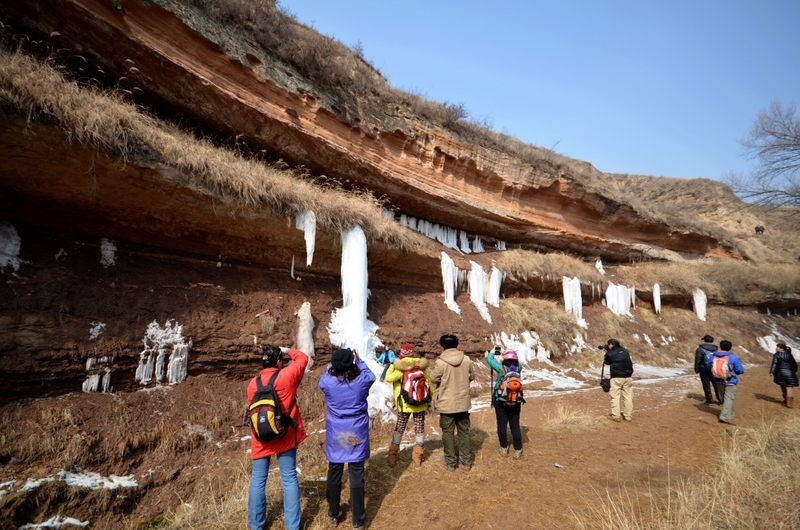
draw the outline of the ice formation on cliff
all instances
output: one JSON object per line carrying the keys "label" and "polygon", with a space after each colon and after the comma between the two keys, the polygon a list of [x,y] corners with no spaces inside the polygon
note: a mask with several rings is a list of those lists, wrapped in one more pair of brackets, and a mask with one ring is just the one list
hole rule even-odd
{"label": "ice formation on cliff", "polygon": [[14,271],[18,271],[22,260],[18,258],[21,248],[21,239],[13,225],[6,221],[0,222],[0,272],[7,266],[10,266]]}
{"label": "ice formation on cliff", "polygon": [[334,311],[328,329],[331,344],[338,347],[356,349],[364,359],[375,359],[375,350],[383,344],[376,334],[378,326],[367,319],[366,309],[368,293],[367,250],[366,239],[359,225],[343,232],[341,236],[342,246],[341,279],[342,283],[343,307]]}
{"label": "ice formation on cliff", "polygon": [[613,313],[621,315],[632,316],[630,312],[631,307],[635,307],[635,288],[629,288],[623,285],[618,285],[611,283],[608,287],[606,293],[606,305]]}
{"label": "ice formation on cliff", "polygon": [[526,363],[535,360],[549,363],[550,354],[546,349],[537,332],[531,331],[523,331],[520,336],[503,332],[499,335],[493,333],[492,338],[493,345],[501,345],[503,350],[515,350],[521,363]]}
{"label": "ice formation on cliff", "polygon": [[310,267],[312,263],[315,246],[316,228],[316,217],[313,211],[307,210],[296,214],[295,219],[297,229],[304,231],[304,235],[306,246],[307,259],[306,266]]}
{"label": "ice formation on cliff", "polygon": [[461,230],[459,232],[459,237],[460,249],[463,253],[468,254],[472,253],[470,246],[469,240],[465,231]]}
{"label": "ice formation on cliff", "polygon": [[706,321],[707,298],[704,292],[701,289],[697,288],[693,291],[693,304],[694,310],[699,320]]}
{"label": "ice formation on cliff", "polygon": [[659,284],[653,284],[653,300],[654,310],[656,314],[660,314],[661,310],[661,303],[660,288]]}
{"label": "ice formation on cliff", "polygon": [[[154,377],[156,383],[161,384],[166,376],[170,384],[178,383],[185,379],[187,372],[189,354],[192,344],[191,340],[187,345],[182,335],[183,327],[175,323],[174,328],[170,321],[165,322],[163,330],[155,320],[148,325],[143,339],[144,349],[140,355],[140,361],[135,374],[135,380],[147,385]],[[165,364],[169,356],[168,365],[165,372]]]}
{"label": "ice formation on cliff", "polygon": [[501,271],[493,264],[489,279],[487,290],[486,303],[495,307],[499,307],[500,299],[500,293],[502,282],[504,278],[504,273]]}
{"label": "ice formation on cliff", "polygon": [[473,241],[473,245],[472,249],[474,253],[481,253],[485,252],[485,250],[479,236],[476,235]]}
{"label": "ice formation on cliff", "polygon": [[104,393],[110,392],[113,390],[110,383],[111,371],[111,366],[113,363],[113,356],[104,356],[99,358],[91,357],[87,360],[86,366],[87,378],[82,385],[83,392],[97,392],[98,390]]}
{"label": "ice formation on cliff", "polygon": [[306,301],[302,304],[300,308],[296,313],[298,319],[295,343],[295,347],[309,356],[310,360],[308,367],[309,370],[313,364],[313,359],[315,355],[315,350],[313,338],[313,319],[310,308],[310,303]]}
{"label": "ice formation on cliff", "polygon": [[459,271],[454,262],[445,252],[441,252],[441,266],[444,289],[444,297],[446,306],[457,314],[461,314],[460,308],[455,301],[455,295],[458,284]]}
{"label": "ice formation on cliff", "polygon": [[101,260],[100,262],[103,267],[106,268],[110,266],[115,265],[115,256],[117,249],[114,241],[106,238],[101,238]]}
{"label": "ice formation on cliff", "polygon": [[579,280],[577,277],[569,278],[565,276],[562,279],[563,294],[565,309],[565,311],[573,313],[578,321],[582,319],[582,300],[581,285]]}
{"label": "ice formation on cliff", "polygon": [[596,269],[600,272],[601,275],[605,275],[605,271],[601,260],[598,259],[595,264]]}
{"label": "ice formation on cliff", "polygon": [[488,276],[482,267],[474,261],[470,261],[471,267],[468,277],[470,299],[478,310],[482,318],[491,324],[492,320],[491,316],[486,305],[486,298],[488,287]]}

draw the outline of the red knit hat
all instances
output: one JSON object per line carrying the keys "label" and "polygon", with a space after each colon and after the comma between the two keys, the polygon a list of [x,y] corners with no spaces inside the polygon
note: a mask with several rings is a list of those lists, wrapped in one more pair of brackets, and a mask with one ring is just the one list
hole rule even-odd
{"label": "red knit hat", "polygon": [[399,353],[398,356],[400,358],[414,357],[413,346],[409,343],[404,343],[401,348]]}

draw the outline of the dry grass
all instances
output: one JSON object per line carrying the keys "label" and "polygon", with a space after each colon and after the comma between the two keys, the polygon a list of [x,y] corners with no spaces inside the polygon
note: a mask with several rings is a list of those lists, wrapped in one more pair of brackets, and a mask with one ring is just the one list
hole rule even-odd
{"label": "dry grass", "polygon": [[1,50],[0,55],[0,108],[20,113],[29,120],[48,120],[57,124],[68,138],[119,158],[124,162],[140,159],[158,162],[177,170],[188,185],[199,188],[209,195],[234,201],[242,207],[257,210],[264,209],[281,216],[290,216],[305,210],[314,210],[319,227],[340,231],[356,225],[361,226],[369,240],[382,242],[400,248],[409,248],[427,243],[420,237],[382,215],[382,202],[368,192],[350,192],[328,181],[323,185],[313,182],[305,172],[286,169],[282,164],[268,165],[255,160],[248,160],[231,151],[215,147],[207,140],[195,138],[175,126],[146,115],[134,106],[123,101],[119,95],[89,87],[83,87],[64,78],[60,71],[27,55]]}
{"label": "dry grass", "polygon": [[703,481],[671,485],[666,499],[654,497],[650,491],[644,492],[624,490],[615,493],[607,492],[599,495],[600,508],[593,502],[592,516],[576,515],[576,523],[579,528],[626,530],[631,529],[655,530],[666,529],[688,530],[693,529],[720,528],[734,530],[760,528],[800,528],[800,483],[797,479],[800,474],[800,422],[793,420],[785,424],[765,423],[756,429],[736,432],[728,448],[724,449],[719,458],[719,466],[712,470]]}
{"label": "dry grass", "polygon": [[583,331],[577,323],[575,316],[565,311],[562,305],[554,302],[532,298],[524,299],[503,299],[500,306],[505,324],[505,328],[508,332],[518,334],[524,331],[536,331],[547,349],[556,357],[569,354],[569,345],[573,343],[576,335],[583,335]]}
{"label": "dry grass", "polygon": [[578,410],[567,404],[558,403],[555,409],[547,413],[547,418],[542,427],[544,431],[566,430],[574,434],[592,429],[605,421],[603,417],[593,413]]}
{"label": "dry grass", "polygon": [[525,281],[534,278],[539,278],[544,282],[560,283],[564,276],[577,277],[584,282],[589,282],[604,288],[608,281],[599,272],[593,264],[589,264],[577,258],[561,253],[542,253],[524,250],[510,250],[500,254],[496,264],[497,268],[506,273],[511,274]]}

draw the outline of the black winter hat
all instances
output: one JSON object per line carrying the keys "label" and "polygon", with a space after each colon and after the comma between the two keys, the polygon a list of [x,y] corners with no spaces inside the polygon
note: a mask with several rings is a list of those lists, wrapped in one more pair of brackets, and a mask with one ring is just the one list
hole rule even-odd
{"label": "black winter hat", "polygon": [[439,342],[442,348],[446,349],[453,348],[457,348],[459,341],[457,336],[450,334],[445,335],[441,336]]}
{"label": "black winter hat", "polygon": [[337,350],[331,357],[331,363],[333,367],[337,372],[342,373],[346,372],[355,366],[353,351],[346,348]]}

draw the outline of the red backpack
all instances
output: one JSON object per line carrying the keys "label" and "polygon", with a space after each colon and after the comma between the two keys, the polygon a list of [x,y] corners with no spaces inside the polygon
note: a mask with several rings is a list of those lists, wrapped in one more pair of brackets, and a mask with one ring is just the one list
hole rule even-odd
{"label": "red backpack", "polygon": [[406,404],[414,406],[428,404],[431,399],[430,389],[422,369],[417,366],[415,366],[404,372],[401,381],[401,391],[399,397],[401,397]]}

